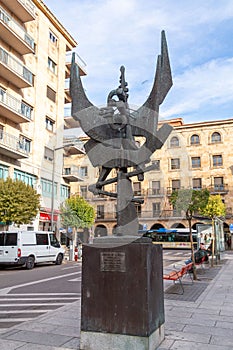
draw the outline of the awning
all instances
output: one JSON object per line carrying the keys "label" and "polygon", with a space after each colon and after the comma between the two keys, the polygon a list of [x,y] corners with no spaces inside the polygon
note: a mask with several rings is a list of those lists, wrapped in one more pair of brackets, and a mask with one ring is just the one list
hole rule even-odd
{"label": "awning", "polygon": [[[43,222],[51,222],[51,213],[48,213],[40,212],[40,216],[39,220]],[[58,215],[54,215],[53,217],[53,221],[58,221]]]}

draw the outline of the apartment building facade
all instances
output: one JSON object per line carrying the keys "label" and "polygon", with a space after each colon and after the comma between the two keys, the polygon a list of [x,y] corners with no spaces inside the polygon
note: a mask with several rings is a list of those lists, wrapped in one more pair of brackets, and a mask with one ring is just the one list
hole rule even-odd
{"label": "apartment building facade", "polygon": [[[57,230],[58,225],[60,203],[68,197],[70,192],[70,179],[67,174],[63,176],[63,157],[65,152],[70,150],[69,144],[64,147],[63,142],[64,120],[64,105],[71,102],[67,84],[69,80],[72,50],[76,49],[77,43],[52,13],[42,0],[0,0],[0,140],[0,178],[10,177],[20,179],[34,187],[41,196],[41,210],[37,217],[30,225],[26,225],[25,229]],[[85,74],[84,62],[76,56],[81,75]],[[73,147],[72,152],[78,152],[77,147]]]}
{"label": "apartment building facade", "polygon": [[[233,145],[232,135],[233,131],[233,119],[185,124],[181,118],[165,121],[173,126],[173,130],[162,148],[154,153],[151,159],[152,163],[156,164],[155,170],[145,173],[145,179],[141,183],[136,177],[132,178],[133,187],[135,196],[144,199],[144,204],[137,204],[137,211],[141,228],[154,229],[162,227],[169,229],[176,227],[187,227],[188,223],[183,214],[175,211],[168,200],[172,190],[184,188],[195,189],[207,188],[211,194],[220,194],[227,208],[227,213],[224,223],[224,231],[229,233],[229,226],[232,222],[233,176],[232,170],[233,160],[233,155],[232,151]],[[93,204],[96,210],[96,218],[93,232],[95,236],[113,234],[116,226],[116,199],[103,196],[95,196],[88,191],[88,186],[95,183],[98,177],[99,170],[92,167],[87,157],[79,155],[66,159],[65,167],[69,167],[75,164],[79,169],[84,181],[80,183],[72,183],[71,188],[71,193],[77,193],[81,195]],[[104,187],[106,191],[115,192],[115,183]],[[200,218],[193,218],[193,228],[198,223],[204,223]],[[116,176],[114,169],[111,175]]]}

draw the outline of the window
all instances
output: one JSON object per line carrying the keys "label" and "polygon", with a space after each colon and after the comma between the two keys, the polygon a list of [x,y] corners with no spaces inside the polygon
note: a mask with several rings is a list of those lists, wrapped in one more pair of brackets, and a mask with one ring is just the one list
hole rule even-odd
{"label": "window", "polygon": [[135,206],[136,212],[138,217],[142,217],[141,216],[142,211],[141,204],[137,204],[136,202]]}
{"label": "window", "polygon": [[80,186],[80,189],[81,195],[83,198],[87,198],[87,186]]}
{"label": "window", "polygon": [[199,135],[195,134],[191,136],[191,145],[195,145],[200,144],[200,140]]}
{"label": "window", "polygon": [[171,148],[175,147],[179,147],[179,141],[178,137],[175,136],[171,138],[170,145]]}
{"label": "window", "polygon": [[222,166],[223,164],[223,162],[222,155],[213,155],[213,167],[215,167]]}
{"label": "window", "polygon": [[216,191],[220,191],[224,190],[224,182],[223,177],[214,177],[214,190]]}
{"label": "window", "polygon": [[54,151],[46,147],[44,147],[44,159],[48,160],[48,161],[52,162],[54,158]]}
{"label": "window", "polygon": [[0,140],[2,140],[4,135],[4,126],[2,125],[0,125]]}
{"label": "window", "polygon": [[174,191],[180,189],[180,180],[172,180],[172,191]]}
{"label": "window", "polygon": [[216,143],[221,142],[221,136],[219,132],[214,132],[211,136],[211,141],[212,143]]}
{"label": "window", "polygon": [[56,36],[54,35],[52,31],[49,31],[49,39],[53,44],[57,46],[58,40]]}
{"label": "window", "polygon": [[65,185],[61,185],[60,190],[60,195],[62,199],[66,199],[70,197],[70,189],[69,187]]}
{"label": "window", "polygon": [[171,170],[175,170],[180,169],[180,159],[178,158],[173,158],[175,159],[171,159]]}
{"label": "window", "polygon": [[192,157],[191,160],[192,164],[192,168],[200,168],[201,166],[201,161],[200,157]]}
{"label": "window", "polygon": [[97,219],[104,219],[104,205],[97,205]]}
{"label": "window", "polygon": [[8,176],[9,172],[8,169],[9,168],[3,165],[0,165],[0,178],[5,180]]}
{"label": "window", "polygon": [[[43,196],[51,198],[52,196],[52,181],[45,179],[41,179],[41,183],[42,193]],[[54,183],[54,197],[58,196],[57,195],[57,183]]]}
{"label": "window", "polygon": [[161,208],[161,203],[159,202],[157,203],[153,203],[153,217],[157,217],[160,216]]}
{"label": "window", "polygon": [[41,234],[37,233],[36,235],[36,239],[37,245],[48,245],[49,243],[48,238],[48,234]]}
{"label": "window", "polygon": [[47,87],[47,96],[51,101],[56,102],[56,92],[48,86]]}
{"label": "window", "polygon": [[141,194],[141,182],[135,182],[133,183],[133,187],[134,195],[136,196],[140,196]]}
{"label": "window", "polygon": [[46,117],[46,129],[50,131],[53,131],[54,127],[54,121],[53,121],[50,119]]}
{"label": "window", "polygon": [[33,108],[27,104],[23,102],[21,104],[21,114],[29,119],[32,119],[32,114]]}
{"label": "window", "polygon": [[0,100],[1,102],[5,102],[6,95],[6,91],[4,89],[0,88]]}
{"label": "window", "polygon": [[196,178],[192,179],[192,186],[194,190],[198,190],[202,188],[202,179],[200,178]]}
{"label": "window", "polygon": [[80,167],[80,176],[82,177],[86,177],[88,175],[88,171],[87,166],[83,166],[85,167]]}
{"label": "window", "polygon": [[160,194],[160,181],[152,181],[152,195],[155,195]]}
{"label": "window", "polygon": [[155,167],[154,171],[155,170],[160,170],[160,160],[156,160],[152,161],[152,163]]}
{"label": "window", "polygon": [[31,149],[31,140],[30,140],[26,138],[22,135],[20,135],[19,138],[18,144],[19,150],[25,151],[26,153],[30,153]]}
{"label": "window", "polygon": [[51,70],[55,75],[56,73],[56,66],[57,66],[55,62],[51,59],[48,57],[48,69]]}
{"label": "window", "polygon": [[14,171],[14,177],[15,181],[16,179],[21,181],[32,187],[36,184],[36,176],[30,174],[16,169]]}

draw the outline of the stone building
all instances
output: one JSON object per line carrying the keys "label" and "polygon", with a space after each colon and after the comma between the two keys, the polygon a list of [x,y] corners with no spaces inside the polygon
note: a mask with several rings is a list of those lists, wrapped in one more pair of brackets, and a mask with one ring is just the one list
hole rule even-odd
{"label": "stone building", "polygon": [[[198,189],[207,188],[213,194],[220,194],[227,209],[227,214],[224,223],[224,230],[229,232],[229,226],[232,220],[233,176],[232,170],[233,162],[232,146],[233,119],[201,122],[185,124],[181,118],[165,121],[173,126],[173,130],[163,147],[153,154],[151,161],[157,165],[155,170],[146,173],[144,181],[139,182],[136,177],[132,178],[135,197],[144,198],[144,205],[137,204],[137,210],[141,227],[146,227],[147,229],[165,227],[163,228],[188,227],[186,219],[174,210],[169,202],[169,197],[173,189],[188,188]],[[71,184],[71,192],[80,194],[94,205],[96,210],[96,217],[94,231],[95,236],[114,233],[114,228],[116,224],[116,199],[100,196],[95,196],[88,190],[88,186],[96,182],[98,175],[98,169],[93,168],[86,156],[79,155],[66,158],[65,167],[71,167],[75,165],[84,181]],[[107,185],[104,190],[115,192],[115,185]],[[197,218],[193,220],[193,226],[203,221]],[[142,142],[139,138],[138,142]]]}
{"label": "stone building", "polygon": [[[41,210],[37,218],[29,225],[23,228],[30,229],[56,229],[58,222],[59,207],[61,202],[69,196],[70,191],[69,178],[63,176],[63,152],[64,108],[65,104],[70,102],[68,83],[70,73],[71,53],[76,47],[77,43],[41,0],[0,0],[0,135],[0,178],[10,177],[20,179],[34,187],[41,195]],[[81,76],[85,74],[85,63],[76,55]]]}

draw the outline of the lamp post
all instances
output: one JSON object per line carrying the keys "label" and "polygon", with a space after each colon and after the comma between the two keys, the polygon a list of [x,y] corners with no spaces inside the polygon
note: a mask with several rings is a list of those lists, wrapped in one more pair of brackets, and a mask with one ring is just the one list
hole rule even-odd
{"label": "lamp post", "polygon": [[[78,154],[79,153],[86,153],[81,149],[83,146],[83,144],[80,140],[76,140],[76,142],[66,143],[61,146],[53,148],[53,154],[52,173],[52,188],[51,197],[52,195],[51,202],[51,229],[54,233],[54,198],[55,190],[54,192],[55,180],[55,166],[56,164],[55,159],[55,155],[56,151],[63,149],[63,150],[67,148],[74,147],[76,148]],[[82,147],[80,147],[81,145]]]}

